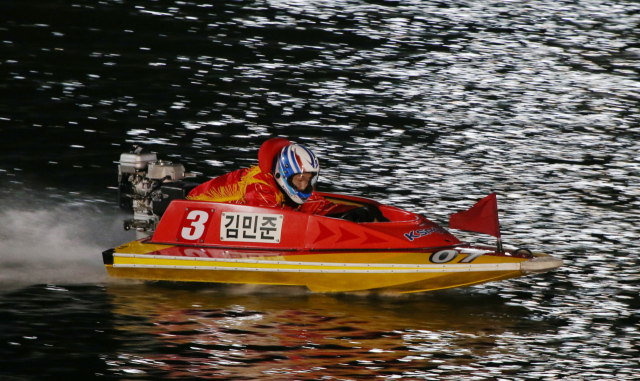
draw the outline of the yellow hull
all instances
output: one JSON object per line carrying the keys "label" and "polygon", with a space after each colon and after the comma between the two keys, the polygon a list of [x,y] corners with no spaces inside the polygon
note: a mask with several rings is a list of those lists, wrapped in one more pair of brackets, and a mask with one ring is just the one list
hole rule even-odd
{"label": "yellow hull", "polygon": [[543,272],[559,267],[563,262],[545,254],[538,254],[532,259],[517,257],[486,255],[475,257],[471,263],[464,263],[469,254],[462,252],[453,262],[442,264],[429,262],[429,252],[391,251],[299,253],[295,252],[269,252],[199,248],[181,248],[183,255],[167,255],[168,250],[176,247],[169,245],[147,244],[138,240],[114,249],[110,263],[105,261],[108,272],[113,277],[150,280],[304,286],[315,292],[339,292],[369,290],[408,293],[467,286],[523,276],[530,272]]}

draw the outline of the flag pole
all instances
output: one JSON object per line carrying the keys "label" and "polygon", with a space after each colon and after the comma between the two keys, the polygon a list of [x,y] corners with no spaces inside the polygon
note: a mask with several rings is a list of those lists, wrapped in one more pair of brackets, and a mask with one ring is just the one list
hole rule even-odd
{"label": "flag pole", "polygon": [[[496,249],[497,253],[503,253],[505,252],[502,245],[501,235],[500,228],[498,212],[497,203],[497,198],[496,201],[493,205],[494,206],[495,224],[495,230],[497,233],[496,237],[497,239],[497,245]],[[495,195],[495,191],[493,194]]]}

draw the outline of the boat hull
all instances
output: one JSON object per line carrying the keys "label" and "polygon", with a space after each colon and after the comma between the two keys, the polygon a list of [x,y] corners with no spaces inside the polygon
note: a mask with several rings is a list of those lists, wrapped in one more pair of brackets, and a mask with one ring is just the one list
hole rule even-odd
{"label": "boat hull", "polygon": [[526,250],[499,252],[495,247],[473,245],[459,241],[456,237],[425,217],[369,200],[352,196],[321,194],[334,203],[361,206],[378,210],[384,217],[379,221],[356,223],[346,220],[283,209],[198,201],[175,200],[169,204],[152,237],[134,241],[103,253],[104,264],[112,277],[149,280],[303,286],[318,292],[344,292],[369,290],[407,293],[467,286],[517,277],[533,272],[543,272],[562,266],[562,261],[544,254],[532,254]]}
{"label": "boat hull", "polygon": [[562,266],[562,261],[544,254],[522,255],[510,253],[497,253],[490,247],[461,244],[456,246],[414,250],[388,250],[362,251],[353,250],[293,251],[266,251],[232,248],[214,248],[155,244],[146,239],[129,243],[103,253],[106,269],[112,277],[145,280],[302,286],[316,292],[346,292],[367,290],[385,292],[409,293],[468,286],[523,276],[531,272],[543,272]]}

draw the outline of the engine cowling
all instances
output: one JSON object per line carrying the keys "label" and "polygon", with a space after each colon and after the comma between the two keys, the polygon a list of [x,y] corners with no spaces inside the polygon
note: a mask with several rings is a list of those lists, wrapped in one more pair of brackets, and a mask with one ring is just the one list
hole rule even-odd
{"label": "engine cowling", "polygon": [[153,234],[161,216],[171,200],[176,199],[184,199],[190,190],[198,184],[183,182],[186,177],[194,177],[186,173],[183,165],[160,160],[155,153],[143,153],[141,147],[135,147],[134,151],[121,154],[118,172],[118,200],[120,208],[134,213],[133,219],[123,221],[125,230],[136,229],[139,238]]}

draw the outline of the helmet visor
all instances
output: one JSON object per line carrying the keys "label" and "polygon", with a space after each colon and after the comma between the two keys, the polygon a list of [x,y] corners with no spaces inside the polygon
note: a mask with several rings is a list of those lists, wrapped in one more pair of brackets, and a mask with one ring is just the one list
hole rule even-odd
{"label": "helmet visor", "polygon": [[295,190],[304,194],[310,194],[314,191],[316,183],[317,183],[318,173],[312,172],[304,172],[291,175],[287,180],[288,185]]}

